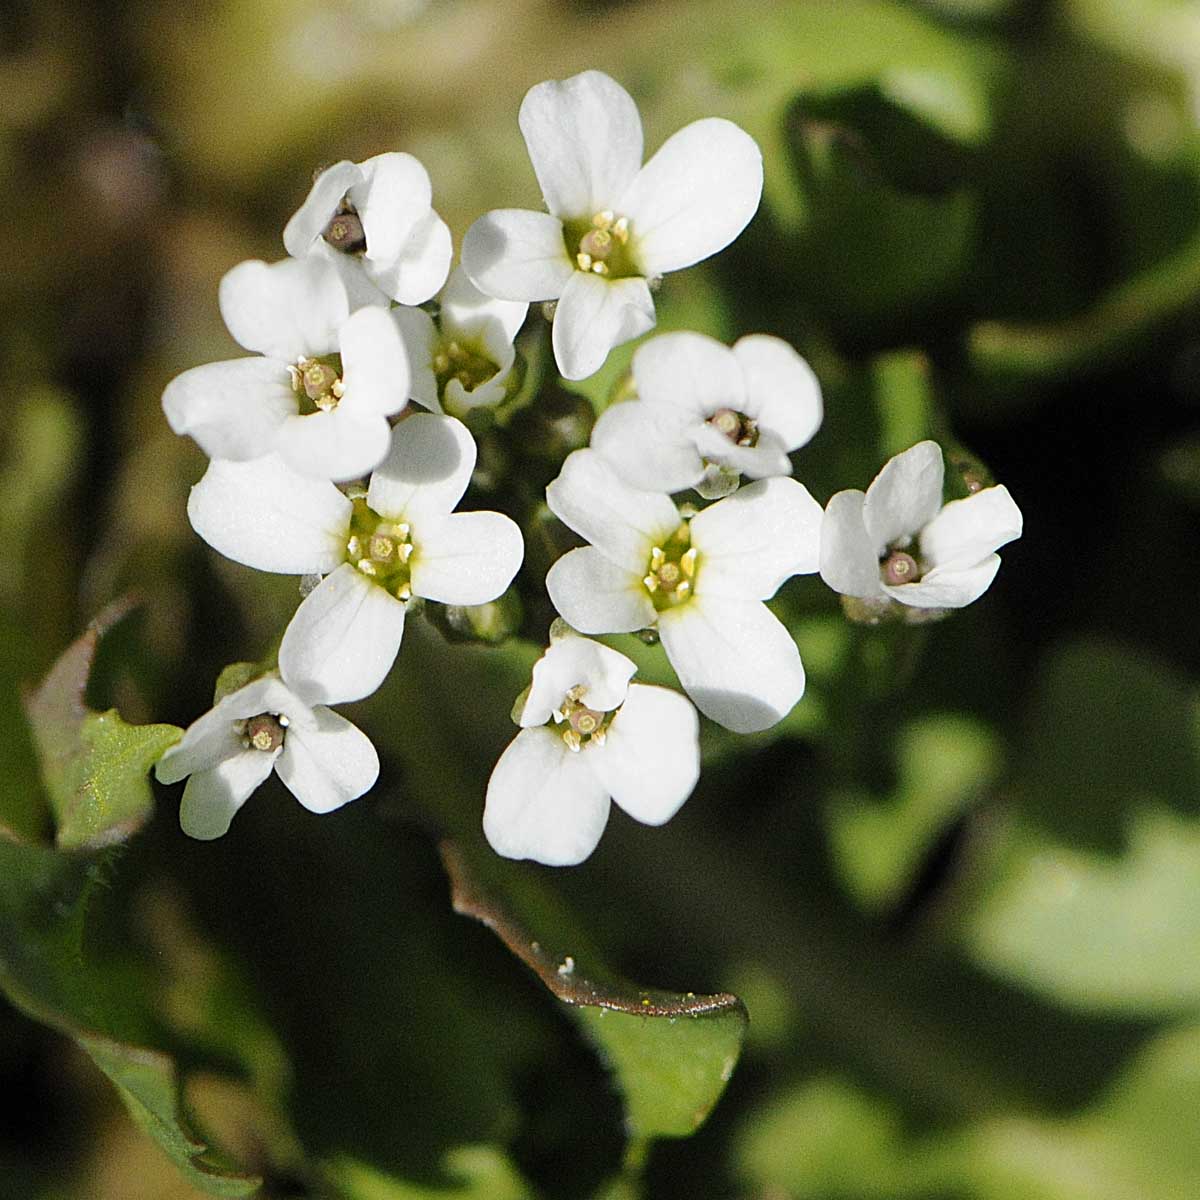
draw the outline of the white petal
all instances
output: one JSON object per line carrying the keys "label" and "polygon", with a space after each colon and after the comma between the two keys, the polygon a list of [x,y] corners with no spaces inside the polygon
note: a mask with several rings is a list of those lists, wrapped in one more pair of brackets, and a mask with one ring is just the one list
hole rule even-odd
{"label": "white petal", "polygon": [[643,143],[641,121],[634,101],[618,83],[602,72],[589,70],[562,81],[548,81],[532,87],[522,102],[518,121],[549,212],[561,218],[589,217],[611,208],[635,177],[642,163]]}
{"label": "white petal", "polygon": [[691,487],[702,478],[705,468],[703,460],[686,432],[681,414],[636,400],[611,405],[601,414],[592,431],[591,445],[629,485],[645,490],[672,493]]}
{"label": "white petal", "polygon": [[327,813],[362,795],[374,785],[380,772],[378,756],[369,738],[352,723],[326,707],[318,706],[314,711],[318,721],[314,729],[288,730],[275,769],[284,783],[305,808],[315,813]]}
{"label": "white petal", "polygon": [[712,338],[695,332],[683,331],[658,335],[640,346],[633,356],[632,371],[639,399],[649,404],[674,410],[698,420],[706,420],[722,407],[745,412],[745,396],[743,375],[738,362],[729,348]]}
{"label": "white petal", "polygon": [[663,647],[684,689],[698,708],[711,719],[738,734],[765,730],[786,716],[804,692],[805,677],[798,650],[786,628],[761,602],[698,595],[692,601],[660,615],[659,629]]}
{"label": "white petal", "polygon": [[995,577],[1001,561],[998,555],[992,554],[979,563],[966,568],[940,568],[930,572],[917,582],[896,586],[884,586],[884,591],[898,601],[911,607],[930,608],[959,608],[971,603],[985,592]]}
{"label": "white petal", "polygon": [[822,510],[803,485],[791,478],[775,477],[748,485],[699,513],[690,524],[692,546],[698,550],[696,592],[767,600],[791,575],[815,572],[819,566]]}
{"label": "white petal", "polygon": [[252,749],[225,760],[215,767],[192,774],[185,788],[180,807],[180,825],[186,834],[200,840],[212,840],[225,834],[238,810],[270,773],[277,755]]}
{"label": "white petal", "polygon": [[333,484],[297,474],[274,455],[246,463],[218,460],[212,462],[203,478],[191,490],[187,510],[193,528],[209,545],[230,559],[261,570],[290,574],[332,571],[343,560],[352,505]]}
{"label": "white petal", "polygon": [[557,298],[575,271],[575,264],[567,254],[562,223],[549,214],[517,209],[493,210],[475,221],[464,236],[461,252],[463,267],[474,284],[487,295],[510,301],[539,301]]}
{"label": "white petal", "polygon": [[334,270],[347,294],[350,311],[372,306],[387,308],[391,300],[366,274],[366,260],[356,255],[348,254],[336,250],[322,239],[314,243],[308,255],[329,263]]}
{"label": "white petal", "polygon": [[528,310],[528,302],[495,299],[480,291],[472,282],[462,267],[458,266],[451,272],[439,298],[441,306],[440,318],[441,328],[447,337],[476,337],[493,327],[498,327],[505,343],[511,344],[525,320]]}
{"label": "white petal", "polygon": [[863,519],[877,556],[882,555],[889,544],[914,535],[930,522],[942,507],[944,467],[941,449],[934,441],[924,441],[891,458],[867,489],[863,510]]}
{"label": "white petal", "polygon": [[754,479],[760,479],[775,476],[790,476],[792,467],[780,440],[771,433],[761,433],[755,446],[743,446],[731,441],[708,422],[701,422],[690,430],[695,451],[709,461]]}
{"label": "white petal", "polygon": [[387,416],[399,411],[408,400],[411,380],[407,351],[399,329],[384,308],[368,307],[354,312],[339,329],[339,349],[342,357],[344,393],[336,411],[355,416],[380,415]]}
{"label": "white petal", "polygon": [[430,213],[432,190],[429,174],[417,158],[407,153],[387,152],[370,158],[361,163],[362,181],[350,189],[350,198],[362,222],[366,244],[364,255],[369,262],[389,264],[399,256],[416,224]]}
{"label": "white petal", "polygon": [[390,317],[395,323],[403,339],[411,373],[410,397],[431,411],[440,412],[441,407],[438,395],[438,385],[433,366],[434,356],[440,343],[439,335],[432,318],[422,309],[405,306],[399,306],[390,310]]}
{"label": "white petal", "polygon": [[523,729],[501,755],[489,779],[483,821],[485,837],[496,852],[508,858],[529,859],[553,866],[575,865],[587,859],[598,843],[608,819],[610,800],[602,785],[585,760],[585,752],[571,753],[560,736],[545,727]]}
{"label": "white petal", "polygon": [[288,686],[310,704],[337,703],[360,699],[375,692],[393,666],[402,638],[406,605],[347,564],[343,564],[304,598],[284,632],[278,655],[280,672]]}
{"label": "white petal", "polygon": [[785,450],[794,450],[806,444],[819,429],[823,418],[823,401],[819,381],[805,360],[789,345],[781,339],[767,335],[751,335],[740,339],[731,350],[743,374],[747,401],[746,413],[757,421],[760,431],[767,430],[778,437]]}
{"label": "white petal", "polygon": [[557,560],[547,573],[546,588],[556,609],[573,628],[588,634],[632,632],[654,625],[656,611],[641,581],[644,573],[631,572],[614,563],[595,547],[583,547],[571,551]]}
{"label": "white petal", "polygon": [[235,726],[236,718],[218,705],[190,725],[179,742],[167,749],[155,765],[155,776],[160,783],[172,784],[194,773],[212,768],[220,763],[241,753],[244,748]]}
{"label": "white petal", "polygon": [[290,363],[304,356],[331,353],[337,348],[336,331],[349,314],[349,301],[335,268],[319,256],[301,259],[288,259],[272,264],[254,260],[243,262],[228,271],[219,284],[219,304],[224,321],[235,340],[245,348]]}
{"label": "white petal", "polygon": [[608,712],[616,708],[625,700],[631,679],[636,670],[635,664],[623,654],[589,638],[580,637],[573,633],[554,640],[533,668],[531,686],[518,723],[525,727],[542,725],[551,720],[554,712],[561,707],[569,691],[580,689],[576,696],[595,711]]}
{"label": "white petal", "polygon": [[168,383],[161,400],[168,421],[175,434],[190,435],[209,457],[243,460],[261,457],[271,451],[279,425],[298,408],[287,365],[273,359],[254,357],[207,364],[187,370]]}
{"label": "white petal", "polygon": [[288,254],[298,258],[308,255],[316,242],[320,239],[350,188],[362,180],[362,170],[358,164],[343,160],[327,168],[317,176],[304,202],[288,222],[283,232],[283,241]]}
{"label": "white petal", "polygon": [[880,595],[882,585],[876,545],[867,530],[863,517],[864,493],[856,490],[845,490],[835,494],[828,502],[821,528],[820,573],[826,584],[840,594],[868,598]]}
{"label": "white petal", "polygon": [[931,567],[972,567],[1000,547],[1021,536],[1022,528],[1022,514],[1006,488],[1002,485],[990,487],[946,505],[920,533],[921,555]]}
{"label": "white petal", "polygon": [[371,259],[363,259],[363,266],[369,278],[390,297],[404,304],[418,304],[430,299],[445,283],[453,252],[450,230],[443,220],[431,209],[416,225],[399,254],[387,263],[378,263]]}
{"label": "white petal", "polygon": [[602,456],[589,448],[571,452],[565,460],[560,474],[546,489],[547,505],[561,521],[601,550],[613,562],[641,577],[646,573],[651,549],[671,536],[682,522],[676,506],[666,494],[633,488],[624,482]]}
{"label": "white petal", "polygon": [[756,213],[761,196],[763,176],[761,152],[754,140],[734,123],[718,118],[707,118],[688,125],[669,138],[642,169],[618,204],[619,212],[629,218],[633,256],[647,275],[658,275],[685,267],[717,253],[737,237]]}
{"label": "white petal", "polygon": [[510,584],[522,562],[524,549],[521,531],[511,519],[499,513],[482,511],[455,514],[413,527],[414,552],[410,561],[413,594],[444,603],[458,605],[483,604],[498,597]]}
{"label": "white petal", "polygon": [[[498,405],[503,401],[507,393],[507,382],[512,366],[511,362],[500,367],[494,375],[468,390],[457,377],[447,379],[443,392],[443,407],[446,412],[460,419],[465,419],[468,413],[477,408]],[[509,356],[513,353],[510,347]]]}
{"label": "white petal", "polygon": [[353,480],[366,475],[386,456],[390,442],[390,427],[385,417],[368,413],[360,416],[352,412],[343,412],[340,405],[337,409],[289,417],[280,428],[276,440],[276,453],[294,472],[314,480]]}
{"label": "white petal", "polygon": [[572,380],[583,379],[595,373],[603,364],[612,348],[639,336],[655,326],[654,303],[645,279],[640,276],[609,281],[594,274],[576,271],[563,287],[554,316],[552,340],[557,367],[564,377]]}
{"label": "white petal", "polygon": [[367,499],[368,506],[383,516],[398,520],[410,520],[416,525],[437,520],[449,514],[465,492],[476,462],[476,445],[469,432],[461,422],[451,417],[425,413],[416,413],[401,422],[392,430],[390,452],[371,477]]}
{"label": "white petal", "polygon": [[649,825],[661,825],[670,819],[690,795],[699,777],[700,769],[698,717],[694,706],[682,696],[666,688],[636,684],[630,686],[624,703],[610,724],[603,744],[587,746],[590,764],[617,804],[635,819]]}

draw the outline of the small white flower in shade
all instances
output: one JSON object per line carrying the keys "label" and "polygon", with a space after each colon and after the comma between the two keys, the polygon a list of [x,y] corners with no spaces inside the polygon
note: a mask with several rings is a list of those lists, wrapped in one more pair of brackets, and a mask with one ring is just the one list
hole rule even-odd
{"label": "small white flower in shade", "polygon": [[992,486],[943,505],[944,465],[942,451],[936,442],[924,441],[890,459],[866,491],[846,490],[836,493],[827,504],[821,539],[820,574],[828,585],[841,594],[866,600],[892,600],[916,608],[960,608],[974,601],[989,587],[1001,562],[995,550],[1022,535],[1022,514],[1004,486]]}
{"label": "small white flower in shade", "polygon": [[462,244],[463,265],[475,284],[489,296],[520,301],[556,300],[552,341],[559,370],[567,379],[582,379],[600,368],[611,348],[653,328],[655,312],[648,281],[703,260],[723,249],[742,231],[758,209],[762,187],[762,156],[755,142],[739,126],[718,117],[695,121],[673,135],[643,167],[643,126],[630,94],[606,74],[592,69],[565,80],[539,83],[524,97],[518,121],[549,213],[510,209],[490,212],[471,225]]}
{"label": "small white flower in shade", "polygon": [[489,780],[483,822],[485,836],[498,854],[559,866],[578,864],[592,853],[606,826],[612,800],[638,821],[655,826],[667,822],[690,795],[699,777],[698,718],[688,700],[669,689],[630,682],[636,665],[619,652],[580,636],[556,621],[549,648],[534,667],[530,689],[514,717],[522,729],[500,757]]}
{"label": "small white flower in shade", "polygon": [[355,307],[376,302],[379,295],[413,306],[431,298],[445,283],[452,255],[451,235],[445,223],[431,207],[432,191],[429,175],[418,159],[406,153],[390,152],[356,163],[341,161],[319,173],[306,199],[285,227],[283,238],[286,251],[295,258],[316,256],[331,262],[342,277]]}
{"label": "small white flower in shade", "polygon": [[608,407],[594,427],[591,443],[629,484],[643,489],[673,492],[698,485],[709,476],[728,476],[735,486],[739,474],[755,479],[792,474],[788,453],[807,443],[820,427],[823,411],[820,385],[808,365],[786,342],[766,334],[743,337],[731,349],[695,331],[663,334],[641,345],[633,356],[632,371],[637,399]]}
{"label": "small white flower in shade", "polygon": [[354,725],[272,672],[223,697],[185,731],[181,741],[166,751],[155,767],[156,777],[166,785],[188,777],[181,804],[180,821],[185,834],[208,841],[223,835],[243,803],[273,770],[306,809],[316,813],[329,813],[370,790],[379,775],[379,760],[371,741]]}
{"label": "small white flower in shade", "polygon": [[437,321],[419,308],[399,307],[391,312],[404,339],[412,367],[412,398],[433,412],[444,411],[463,420],[471,409],[497,405],[506,398],[516,358],[513,342],[529,310],[526,302],[497,300],[482,294],[459,267],[455,267],[438,298],[440,309]]}
{"label": "small white flower in shade", "polygon": [[700,711],[734,732],[748,733],[768,728],[786,715],[803,694],[805,678],[798,650],[789,632],[764,604],[791,575],[817,571],[822,508],[796,480],[780,477],[754,482],[687,521],[667,494],[636,489],[623,482],[597,452],[586,448],[568,456],[560,476],[547,487],[547,501],[554,515],[593,544],[568,552],[551,567],[545,583],[557,611],[575,628],[587,634],[631,632],[654,627],[683,687]]}
{"label": "small white flower in shade", "polygon": [[351,312],[346,291],[333,268],[320,259],[242,262],[222,278],[219,293],[221,312],[235,341],[262,356],[207,364],[181,373],[165,389],[161,402],[173,431],[190,435],[211,458],[245,461],[276,453],[301,474],[324,479],[354,479],[367,473],[388,453],[390,416],[406,406],[410,389],[410,370],[403,340],[384,307],[367,307]]}
{"label": "small white flower in shade", "polygon": [[224,556],[257,569],[289,574],[326,576],[303,600],[285,631],[279,650],[280,669],[304,694],[322,702],[349,701],[367,696],[377,689],[394,663],[402,638],[407,601],[413,596],[455,605],[478,605],[495,599],[507,588],[523,560],[523,541],[517,524],[495,511],[453,513],[470,480],[477,454],[474,440],[460,421],[444,416],[417,412],[396,425],[388,457],[371,476],[368,489],[345,494],[331,483],[300,477],[275,455],[250,463],[214,461],[189,496],[188,511],[194,530]]}

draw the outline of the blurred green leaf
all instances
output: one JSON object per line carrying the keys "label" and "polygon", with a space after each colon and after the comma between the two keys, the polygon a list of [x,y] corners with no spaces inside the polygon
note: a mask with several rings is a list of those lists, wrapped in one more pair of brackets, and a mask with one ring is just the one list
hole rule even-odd
{"label": "blurred green leaf", "polygon": [[325,1167],[325,1175],[341,1200],[526,1200],[530,1194],[528,1184],[497,1149],[487,1146],[460,1146],[449,1151],[442,1162],[442,1172],[451,1182],[445,1185],[427,1186],[398,1179],[350,1158],[337,1159]]}
{"label": "blurred green leaf", "polygon": [[42,764],[42,773],[57,825],[57,844],[64,849],[93,849],[126,839],[146,821],[154,806],[147,773],[165,750],[180,738],[182,731],[173,725],[128,725],[114,709],[100,714],[88,709],[83,699],[99,637],[128,611],[128,604],[116,604],[95,619],[84,634],[63,653],[25,705]]}

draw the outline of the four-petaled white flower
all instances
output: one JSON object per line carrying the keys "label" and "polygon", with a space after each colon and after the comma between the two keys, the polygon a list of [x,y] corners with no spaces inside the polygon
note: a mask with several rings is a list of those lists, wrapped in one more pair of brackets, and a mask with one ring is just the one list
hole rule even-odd
{"label": "four-petaled white flower", "polygon": [[519,528],[508,517],[492,512],[451,512],[467,488],[476,458],[475,442],[461,422],[446,416],[417,413],[398,423],[388,457],[372,475],[367,489],[349,497],[330,483],[298,477],[275,455],[252,463],[214,461],[189,496],[188,511],[193,527],[210,545],[231,559],[262,570],[291,574],[322,574],[326,576],[303,600],[285,631],[279,651],[280,669],[307,695],[328,702],[355,700],[373,693],[389,672],[401,644],[407,600],[414,596],[456,605],[477,605],[497,598],[508,586],[523,560],[523,542]]}
{"label": "four-petaled white flower", "polygon": [[637,399],[613,405],[600,416],[590,441],[627,482],[642,489],[675,492],[701,484],[707,475],[728,478],[730,491],[740,474],[755,478],[792,474],[787,453],[807,443],[819,428],[823,413],[820,385],[808,365],[786,342],[766,334],[743,337],[730,349],[710,337],[692,331],[663,334],[641,345],[633,356],[632,371]]}
{"label": "four-petaled white flower", "polygon": [[656,319],[648,281],[696,263],[723,249],[743,230],[758,208],[762,187],[762,159],[756,143],[739,126],[718,117],[696,121],[674,134],[644,166],[642,124],[632,97],[608,75],[591,69],[566,80],[539,83],[526,94],[518,120],[549,213],[512,209],[492,211],[472,224],[463,241],[462,263],[475,284],[489,296],[522,301],[558,300],[553,323],[553,346],[559,370],[569,380],[588,377],[602,365],[610,349],[651,329]]}
{"label": "four-petaled white flower", "polygon": [[630,683],[636,665],[616,651],[578,635],[556,622],[549,648],[533,668],[531,687],[515,718],[522,730],[500,757],[489,780],[483,822],[485,835],[495,851],[509,858],[526,858],[557,867],[585,861],[597,844],[608,820],[611,799],[642,824],[659,825],[670,819],[690,795],[699,776],[698,718],[687,699],[666,688]]}
{"label": "four-petaled white flower", "polygon": [[371,741],[358,728],[274,671],[224,696],[186,730],[180,742],[168,749],[155,766],[158,781],[168,785],[189,777],[181,802],[180,821],[185,833],[204,841],[222,836],[243,803],[273,770],[307,810],[325,814],[364,794],[376,783],[380,763]]}
{"label": "four-petaled white flower", "polygon": [[320,172],[300,209],[290,219],[283,233],[284,246],[295,259],[316,256],[331,262],[342,276],[355,307],[376,302],[381,295],[412,306],[430,299],[445,283],[452,255],[451,232],[431,206],[432,187],[425,167],[411,154],[393,152],[377,155],[361,163],[339,162]]}
{"label": "four-petaled white flower", "polygon": [[433,411],[444,411],[461,419],[473,408],[496,405],[505,399],[516,357],[513,341],[527,315],[528,303],[500,300],[486,296],[473,285],[461,267],[455,267],[438,298],[440,307],[437,323],[421,308],[399,307],[391,312],[404,339],[412,368],[411,398]]}
{"label": "four-petaled white flower", "polygon": [[223,277],[219,290],[220,308],[230,333],[241,346],[262,355],[197,366],[176,377],[166,388],[161,401],[171,427],[177,434],[190,434],[211,458],[245,461],[276,453],[299,473],[322,479],[352,479],[368,473],[388,452],[390,416],[404,407],[410,395],[410,369],[402,338],[384,307],[367,307],[351,312],[347,293],[333,268],[321,259],[241,262]]}
{"label": "four-petaled white flower", "polygon": [[624,483],[598,453],[587,448],[569,455],[558,478],[547,487],[547,502],[556,516],[593,545],[569,551],[551,567],[545,583],[557,611],[575,628],[587,634],[630,632],[655,627],[680,683],[702,713],[735,732],[752,732],[768,728],[787,714],[803,693],[805,677],[797,648],[788,631],[764,604],[791,575],[817,571],[822,509],[802,485],[790,477],[761,480],[712,505],[687,522],[667,494],[635,489]]}
{"label": "four-petaled white flower", "polygon": [[1022,535],[1022,514],[1005,487],[996,485],[943,505],[944,463],[941,448],[933,441],[924,441],[890,459],[865,492],[850,489],[836,493],[827,504],[821,539],[820,572],[827,585],[842,594],[868,600],[893,600],[917,608],[960,608],[974,601],[989,587],[1001,563],[995,550]]}

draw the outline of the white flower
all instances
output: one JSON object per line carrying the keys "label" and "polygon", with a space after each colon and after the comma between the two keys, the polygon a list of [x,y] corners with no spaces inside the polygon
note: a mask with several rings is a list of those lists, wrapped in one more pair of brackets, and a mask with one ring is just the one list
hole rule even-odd
{"label": "white flower", "polygon": [[719,117],[696,121],[674,134],[643,167],[643,127],[630,94],[607,75],[595,70],[534,86],[522,101],[519,122],[549,213],[510,209],[490,212],[470,226],[462,246],[463,265],[475,284],[488,295],[510,300],[557,300],[552,341],[559,370],[569,380],[594,374],[613,347],[652,329],[656,319],[648,281],[710,257],[734,240],[757,211],[762,189],[762,159],[756,143],[736,125]]}
{"label": "white flower", "polygon": [[611,799],[639,822],[658,826],[671,818],[691,793],[699,776],[698,718],[688,700],[666,688],[630,683],[636,667],[626,656],[556,625],[549,648],[533,668],[532,684],[516,719],[522,730],[499,758],[488,783],[483,830],[494,850],[509,858],[527,858],[553,866],[574,865],[586,859],[596,846],[607,823]]}
{"label": "white flower", "polygon": [[660,334],[637,349],[631,364],[637,399],[611,406],[599,417],[590,442],[629,484],[643,489],[674,492],[698,485],[713,468],[736,478],[741,473],[753,478],[792,474],[787,453],[807,443],[819,428],[823,413],[820,386],[809,366],[785,341],[764,334],[741,338],[731,349],[698,332]]}
{"label": "white flower", "polygon": [[352,479],[368,473],[388,452],[390,416],[405,406],[410,390],[410,369],[402,338],[383,307],[366,307],[351,313],[346,291],[333,268],[320,259],[242,262],[223,277],[219,292],[221,311],[231,335],[244,347],[263,356],[202,365],[180,374],[165,389],[161,402],[171,427],[177,434],[190,434],[211,458],[245,461],[276,453],[298,472],[321,479]]}
{"label": "white flower", "polygon": [[418,412],[399,423],[393,432],[390,454],[371,477],[368,488],[351,498],[330,483],[300,477],[274,455],[251,463],[214,461],[189,496],[188,513],[195,531],[223,555],[257,569],[290,574],[321,574],[327,576],[305,597],[285,631],[279,651],[280,669],[308,696],[330,703],[371,695],[387,675],[401,644],[407,600],[414,596],[456,605],[478,605],[498,597],[512,580],[524,556],[520,530],[508,517],[492,512],[452,513],[470,479],[476,456],[475,443],[462,423],[449,417]]}
{"label": "white flower", "polygon": [[822,529],[820,572],[826,583],[837,592],[866,600],[890,598],[916,608],[958,608],[973,602],[989,587],[1001,562],[995,550],[1022,535],[1022,514],[1005,487],[996,485],[942,505],[944,466],[941,448],[933,441],[924,441],[890,459],[866,491],[841,490],[829,500]]}
{"label": "white flower", "polygon": [[317,256],[331,262],[342,276],[355,307],[373,302],[379,294],[411,306],[433,297],[446,280],[452,253],[450,230],[431,207],[432,191],[428,173],[416,157],[403,153],[384,153],[360,163],[341,161],[319,173],[306,200],[286,225],[283,236],[286,251],[295,258]]}
{"label": "white flower", "polygon": [[593,545],[570,551],[554,564],[545,580],[552,602],[565,619],[584,634],[613,633],[655,628],[683,687],[701,712],[733,731],[745,733],[769,728],[787,714],[803,693],[805,677],[797,648],[788,632],[764,604],[791,575],[817,571],[822,510],[801,484],[788,477],[755,482],[686,521],[667,494],[635,489],[624,483],[595,451],[587,449],[569,455],[558,478],[546,488],[550,510]]}
{"label": "white flower", "polygon": [[188,777],[180,809],[181,827],[191,837],[207,840],[223,836],[242,804],[273,770],[306,809],[319,814],[332,811],[370,790],[379,775],[379,761],[372,743],[358,728],[330,709],[318,704],[274,671],[223,697],[185,731],[182,740],[166,751],[155,767],[156,778],[166,785]]}
{"label": "white flower", "polygon": [[454,269],[439,296],[440,311],[436,324],[429,314],[418,308],[398,307],[390,313],[402,333],[413,370],[411,397],[432,411],[444,411],[461,419],[473,408],[498,405],[505,398],[516,357],[513,341],[527,315],[528,303],[500,300],[486,296],[473,285],[460,266]]}

